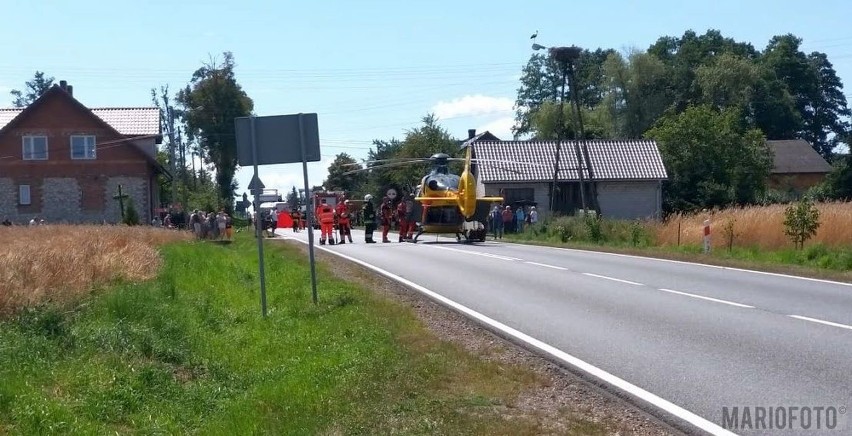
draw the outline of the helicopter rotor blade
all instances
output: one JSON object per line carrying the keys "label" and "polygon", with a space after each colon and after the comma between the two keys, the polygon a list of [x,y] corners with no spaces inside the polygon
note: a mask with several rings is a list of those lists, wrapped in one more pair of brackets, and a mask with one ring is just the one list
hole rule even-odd
{"label": "helicopter rotor blade", "polygon": [[[531,162],[518,161],[495,159],[471,159],[471,163],[484,163],[488,164],[495,163],[502,163],[518,165],[536,166],[543,167],[550,167],[547,165]],[[466,161],[466,158],[451,158],[447,160],[454,161]]]}
{"label": "helicopter rotor blade", "polygon": [[[413,162],[428,161],[430,158],[395,158],[391,159],[385,159],[367,160],[359,162],[353,163],[344,164],[341,166],[353,166],[364,165],[368,166],[374,164],[382,164],[404,162]],[[373,165],[374,167],[379,165]]]}
{"label": "helicopter rotor blade", "polygon": [[427,159],[425,160],[409,161],[390,163],[363,168],[358,169],[349,171],[342,173],[342,175],[346,175],[353,174],[360,172],[368,171],[373,170],[379,170],[387,168],[391,168],[403,166],[420,163],[427,163],[430,161]]}

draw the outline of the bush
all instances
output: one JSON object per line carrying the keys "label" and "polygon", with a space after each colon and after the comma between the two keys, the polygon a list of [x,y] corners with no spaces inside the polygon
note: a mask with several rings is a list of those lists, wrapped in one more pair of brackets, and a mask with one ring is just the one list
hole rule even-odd
{"label": "bush", "polygon": [[135,207],[134,203],[130,197],[128,197],[124,213],[123,223],[130,226],[140,225],[140,218],[138,213]]}
{"label": "bush", "polygon": [[801,201],[786,208],[784,221],[785,231],[798,250],[803,248],[803,244],[815,234],[820,225],[819,218],[820,212],[812,203],[809,198],[805,197]]}

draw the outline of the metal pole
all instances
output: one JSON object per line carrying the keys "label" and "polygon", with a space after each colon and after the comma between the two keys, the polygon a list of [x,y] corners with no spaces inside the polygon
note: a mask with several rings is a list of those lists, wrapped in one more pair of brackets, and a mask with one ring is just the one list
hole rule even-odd
{"label": "metal pole", "polygon": [[557,131],[557,138],[555,158],[553,179],[550,202],[550,209],[551,217],[554,213],[555,201],[557,194],[559,166],[562,142],[564,134],[564,110],[565,90],[566,68],[564,64],[562,66],[562,80],[560,98]]}
{"label": "metal pole", "polygon": [[[309,251],[309,256],[311,276],[312,294],[312,300],[314,304],[318,304],[314,249],[314,241],[313,228],[311,225],[311,215],[314,211],[311,211],[311,205],[306,205],[306,220],[308,229]],[[306,156],[304,132],[303,121],[303,114],[299,113],[298,119],[299,123],[300,142],[304,181],[306,196],[309,191],[308,173]],[[306,204],[308,202],[306,197]]]}
{"label": "metal pole", "polygon": [[[260,218],[257,209],[255,209],[255,229],[258,248],[259,260],[259,269],[261,289],[261,301],[262,315],[265,319],[267,315],[267,309],[264,262],[263,239],[262,239]],[[257,158],[257,151],[256,130],[255,126],[256,116],[250,116],[251,136],[251,140],[253,160],[254,178],[259,181]],[[261,192],[258,188],[254,193],[256,204],[260,204],[259,196]]]}

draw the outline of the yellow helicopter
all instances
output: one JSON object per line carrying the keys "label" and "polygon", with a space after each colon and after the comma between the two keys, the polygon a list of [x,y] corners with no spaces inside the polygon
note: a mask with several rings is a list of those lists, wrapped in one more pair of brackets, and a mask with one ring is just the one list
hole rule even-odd
{"label": "yellow helicopter", "polygon": [[[477,166],[480,162],[489,164],[510,163],[514,165],[538,165],[530,163],[474,159],[472,147],[466,145],[465,158],[454,158],[444,153],[437,153],[428,158],[412,159],[391,159],[372,162],[373,166],[353,171],[349,173],[432,161],[432,170],[422,178],[414,193],[414,215],[416,223],[416,232],[411,241],[416,243],[421,234],[454,234],[458,242],[485,242],[487,234],[486,222],[492,204],[504,202],[501,196],[486,196],[484,186],[479,180]],[[451,161],[464,161],[464,167],[459,175],[451,173],[448,166]],[[518,172],[507,168],[502,169]]]}

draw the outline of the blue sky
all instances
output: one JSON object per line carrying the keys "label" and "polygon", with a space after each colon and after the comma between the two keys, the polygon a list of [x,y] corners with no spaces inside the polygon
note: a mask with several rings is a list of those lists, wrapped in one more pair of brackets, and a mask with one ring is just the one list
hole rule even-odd
{"label": "blue sky", "polygon": [[[508,136],[519,73],[531,53],[529,35],[538,30],[538,42],[545,45],[576,45],[587,48],[645,49],[663,35],[681,36],[689,28],[701,33],[712,27],[725,35],[763,49],[772,35],[792,33],[804,39],[803,50],[826,52],[847,87],[852,79],[852,32],[848,25],[848,6],[845,1],[827,0],[808,3],[805,10],[801,1],[750,2],[730,0],[697,2],[675,1],[447,1],[270,1],[172,0],[125,1],[59,0],[48,2],[4,0],[0,9],[6,18],[0,30],[0,107],[12,102],[8,90],[22,87],[37,69],[75,86],[75,97],[88,106],[150,106],[150,88],[168,84],[173,90],[185,85],[201,63],[226,50],[235,53],[237,78],[254,101],[257,115],[318,112],[323,162],[309,164],[310,184],[320,184],[334,155],[343,152],[363,159],[373,139],[400,138],[428,112],[435,112],[452,135],[464,137],[468,128],[487,129],[502,137]],[[260,176],[267,186],[285,190],[302,185],[301,164],[261,166]],[[239,170],[240,193],[248,185],[252,168]]]}

